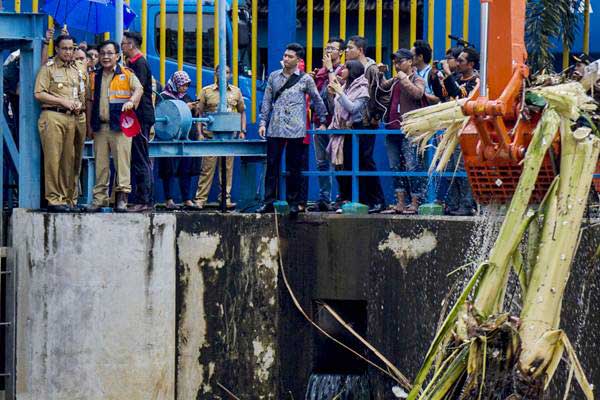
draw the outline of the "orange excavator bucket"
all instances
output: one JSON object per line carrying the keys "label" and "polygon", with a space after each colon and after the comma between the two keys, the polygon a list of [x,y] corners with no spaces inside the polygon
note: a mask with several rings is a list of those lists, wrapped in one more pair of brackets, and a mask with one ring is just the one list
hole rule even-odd
{"label": "orange excavator bucket", "polygon": [[[540,115],[525,119],[521,117],[521,110],[524,100],[523,96],[524,84],[529,72],[525,63],[527,56],[524,40],[525,8],[527,0],[482,0],[482,42],[488,45],[482,47],[482,76],[480,89],[463,107],[464,114],[472,117],[461,133],[460,142],[463,153],[465,168],[474,197],[479,204],[502,203],[509,202],[516,188],[522,169],[521,164]],[[553,180],[555,173],[551,159],[547,156],[539,175],[532,201],[540,202]],[[557,142],[553,148],[553,153],[557,155],[559,148]]]}

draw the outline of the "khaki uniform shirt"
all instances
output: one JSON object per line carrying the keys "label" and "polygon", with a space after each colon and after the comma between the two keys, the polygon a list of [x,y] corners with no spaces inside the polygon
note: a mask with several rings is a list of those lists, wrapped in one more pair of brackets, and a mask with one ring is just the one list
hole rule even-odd
{"label": "khaki uniform shirt", "polygon": [[[39,93],[45,92],[54,96],[71,100],[79,100],[85,109],[86,94],[89,78],[84,64],[80,61],[75,61],[67,63],[57,57],[50,60],[40,68],[36,80],[34,92]],[[42,104],[42,108],[55,107],[54,105],[46,105]]]}
{"label": "khaki uniform shirt", "polygon": [[[198,99],[204,106],[204,112],[212,113],[217,112],[220,100],[219,88],[217,84],[213,84],[203,88]],[[236,112],[241,113],[245,110],[245,106],[241,90],[239,88],[229,84],[227,88],[227,112]]]}
{"label": "khaki uniform shirt", "polygon": [[[205,114],[206,113],[213,113],[218,111],[220,99],[219,87],[216,83],[203,88],[197,100],[203,104]],[[238,87],[228,84],[226,93],[227,95],[227,112],[236,112],[241,113],[245,110],[245,106],[242,93]],[[204,129],[204,134],[209,137],[212,137],[212,132]]]}

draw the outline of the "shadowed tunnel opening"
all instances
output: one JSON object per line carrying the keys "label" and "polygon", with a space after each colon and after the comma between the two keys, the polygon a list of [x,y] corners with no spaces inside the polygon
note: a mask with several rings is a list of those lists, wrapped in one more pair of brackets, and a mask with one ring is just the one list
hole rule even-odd
{"label": "shadowed tunnel opening", "polygon": [[[362,337],[366,337],[367,325],[367,302],[360,300],[337,300],[319,299],[314,301],[315,322],[329,334],[358,352],[364,356],[367,355],[362,344],[326,310],[323,304],[327,304],[349,325]],[[315,348],[313,373],[322,374],[360,375],[366,373],[368,364],[321,333],[315,330],[314,342]]]}

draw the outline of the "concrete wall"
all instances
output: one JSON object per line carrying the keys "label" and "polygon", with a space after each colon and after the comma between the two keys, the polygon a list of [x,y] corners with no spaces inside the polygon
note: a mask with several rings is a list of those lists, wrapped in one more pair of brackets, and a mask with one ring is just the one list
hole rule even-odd
{"label": "concrete wall", "polygon": [[116,214],[76,215],[41,214],[16,210],[13,219],[13,244],[16,250],[17,284],[17,396],[18,400],[132,399],[172,399],[175,373],[175,299],[173,295],[175,284],[175,255],[174,236],[175,218],[171,215],[142,216],[132,215],[125,218]]}
{"label": "concrete wall", "polygon": [[[315,333],[294,306],[277,267],[278,243],[273,216],[183,213],[146,215],[51,215],[18,211],[13,215],[14,237],[18,266],[18,399],[204,399],[227,398],[222,385],[243,399],[302,399],[319,351]],[[325,216],[311,216],[279,221],[284,270],[301,305],[312,318],[316,318],[315,300],[361,300],[366,304],[367,320],[366,337],[407,376],[414,377],[433,336],[443,302],[453,284],[463,282],[469,270],[448,276],[458,265],[484,257],[501,219],[490,215],[479,219]],[[600,385],[600,360],[595,356],[600,339],[597,261],[593,256],[599,241],[598,228],[586,229],[567,292],[564,325],[592,382]],[[376,399],[391,398],[390,381],[372,368],[368,372]]]}

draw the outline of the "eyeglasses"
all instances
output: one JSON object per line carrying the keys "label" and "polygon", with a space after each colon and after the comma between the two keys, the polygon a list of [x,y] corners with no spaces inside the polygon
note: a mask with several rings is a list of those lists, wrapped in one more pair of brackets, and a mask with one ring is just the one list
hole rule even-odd
{"label": "eyeglasses", "polygon": [[99,55],[103,57],[105,56],[107,57],[111,57],[117,54],[118,53],[112,52],[100,52]]}
{"label": "eyeglasses", "polygon": [[336,47],[332,46],[327,46],[326,49],[328,51],[339,51],[340,49]]}
{"label": "eyeglasses", "polygon": [[59,47],[60,50],[66,52],[72,52],[76,49],[73,47]]}

